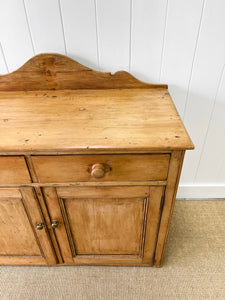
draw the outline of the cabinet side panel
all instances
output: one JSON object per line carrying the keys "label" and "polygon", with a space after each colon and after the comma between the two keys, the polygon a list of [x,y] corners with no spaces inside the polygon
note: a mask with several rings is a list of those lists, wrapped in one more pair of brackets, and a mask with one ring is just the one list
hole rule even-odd
{"label": "cabinet side panel", "polygon": [[166,244],[169,231],[170,223],[176,198],[176,194],[179,182],[180,175],[182,167],[185,151],[173,151],[171,156],[171,160],[169,168],[168,181],[165,193],[165,200],[162,212],[157,242],[155,254],[154,263],[155,266],[159,267],[162,265],[165,249]]}
{"label": "cabinet side panel", "polygon": [[157,236],[160,218],[161,210],[161,201],[164,191],[165,187],[163,186],[160,187],[150,186],[150,193],[148,209],[146,230],[145,243],[143,259],[143,264],[148,264],[152,265],[153,264],[154,252],[156,245]]}

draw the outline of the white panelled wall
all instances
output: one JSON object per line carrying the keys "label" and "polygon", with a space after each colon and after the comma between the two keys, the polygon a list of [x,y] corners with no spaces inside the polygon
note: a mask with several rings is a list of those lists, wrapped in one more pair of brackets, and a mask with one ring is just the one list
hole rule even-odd
{"label": "white panelled wall", "polygon": [[186,155],[178,194],[178,198],[225,198],[225,0],[219,0],[71,0],[8,0],[0,2],[0,73],[5,74],[18,68],[34,55],[43,52],[52,52],[65,54],[83,64],[98,70],[115,72],[119,70],[127,70],[139,79],[153,83],[167,83],[172,97],[196,147],[194,151],[188,151]]}

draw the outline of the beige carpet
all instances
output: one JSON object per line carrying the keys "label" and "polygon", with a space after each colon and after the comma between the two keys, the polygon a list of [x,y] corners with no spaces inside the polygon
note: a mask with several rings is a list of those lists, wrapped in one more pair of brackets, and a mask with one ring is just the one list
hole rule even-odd
{"label": "beige carpet", "polygon": [[26,300],[45,299],[77,299],[81,300],[92,299],[123,299],[127,300],[162,299],[225,299],[225,201],[177,201],[176,204],[163,267],[159,269],[144,267],[0,267],[0,300],[22,299]]}

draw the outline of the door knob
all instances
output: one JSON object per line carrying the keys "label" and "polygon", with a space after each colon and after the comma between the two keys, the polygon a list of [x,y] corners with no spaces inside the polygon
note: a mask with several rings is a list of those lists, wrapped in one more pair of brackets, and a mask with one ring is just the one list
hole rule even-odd
{"label": "door knob", "polygon": [[57,228],[59,224],[60,223],[56,220],[52,220],[52,225],[51,223],[52,228]]}
{"label": "door knob", "polygon": [[44,223],[42,222],[37,222],[36,225],[37,230],[42,230],[44,227]]}

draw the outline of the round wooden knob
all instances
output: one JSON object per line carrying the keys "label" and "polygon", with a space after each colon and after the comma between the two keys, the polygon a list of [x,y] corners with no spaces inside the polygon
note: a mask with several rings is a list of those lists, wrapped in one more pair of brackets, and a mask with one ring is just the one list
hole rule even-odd
{"label": "round wooden knob", "polygon": [[92,167],[91,175],[96,178],[102,178],[105,174],[105,168],[103,164],[101,164],[97,163],[99,164],[94,164]]}

